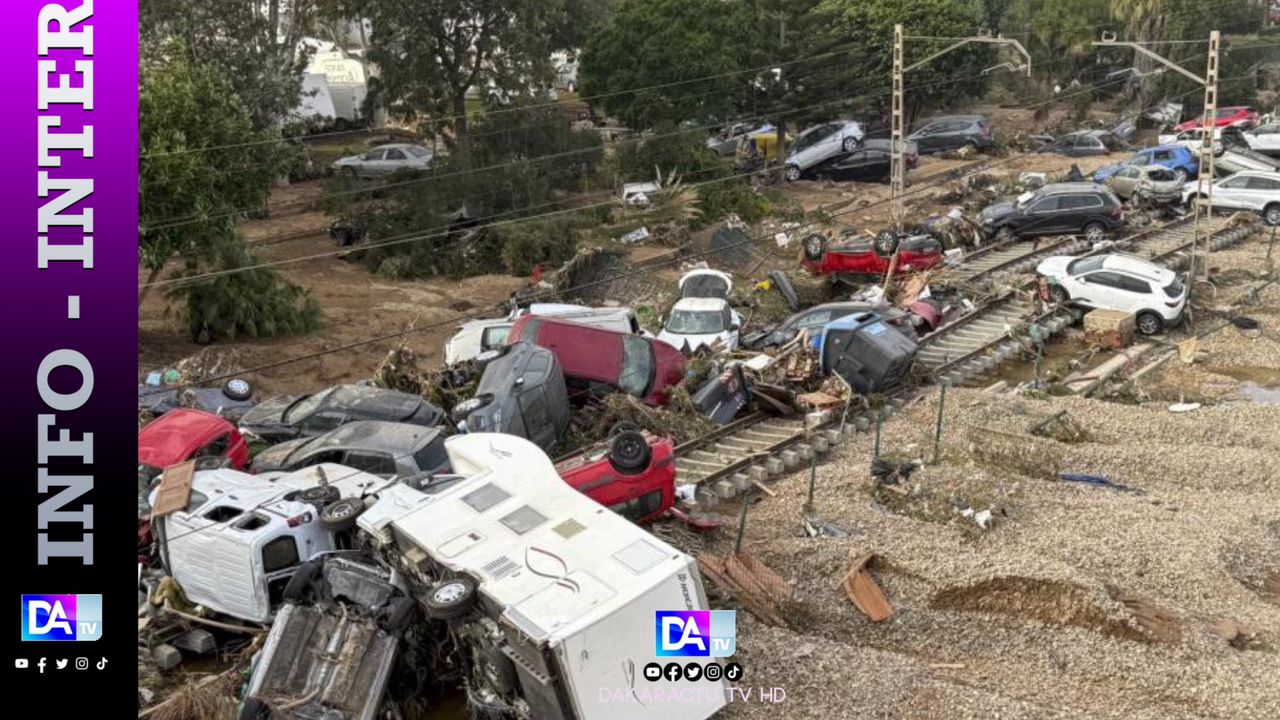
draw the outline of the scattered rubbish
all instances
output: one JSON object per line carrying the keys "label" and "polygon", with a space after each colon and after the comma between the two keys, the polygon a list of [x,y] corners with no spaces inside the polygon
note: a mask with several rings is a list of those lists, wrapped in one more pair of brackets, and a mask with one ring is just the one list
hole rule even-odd
{"label": "scattered rubbish", "polygon": [[992,509],[986,509],[979,511],[961,501],[956,502],[957,511],[961,516],[971,521],[979,528],[983,530],[988,530],[993,526],[994,520],[994,513]]}
{"label": "scattered rubbish", "polygon": [[1171,404],[1168,408],[1169,411],[1175,413],[1181,413],[1190,412],[1198,409],[1201,407],[1201,403],[1194,402],[1190,403],[1182,402]]}
{"label": "scattered rubbish", "polygon": [[1059,473],[1058,476],[1062,481],[1072,482],[1114,489],[1121,491],[1131,492],[1135,490],[1128,486],[1115,482],[1104,476],[1069,473]]}
{"label": "scattered rubbish", "polygon": [[634,244],[649,239],[650,235],[648,228],[643,226],[639,228],[623,235],[619,238],[619,242],[626,244]]}
{"label": "scattered rubbish", "polygon": [[872,552],[851,557],[851,562],[840,584],[844,587],[846,594],[855,607],[873,622],[881,622],[892,617],[895,611],[884,592],[871,576],[867,566],[877,557]]}
{"label": "scattered rubbish", "polygon": [[1184,364],[1189,364],[1195,362],[1199,347],[1199,342],[1198,338],[1194,336],[1177,344],[1177,351],[1180,359]]}
{"label": "scattered rubbish", "polygon": [[805,512],[802,517],[804,529],[808,537],[826,537],[843,538],[848,536],[847,532],[837,526],[823,520],[815,514],[809,512]]}
{"label": "scattered rubbish", "polygon": [[705,553],[696,557],[700,571],[727,591],[746,609],[762,621],[770,625],[784,627],[788,626],[783,606],[792,600],[795,591],[788,583],[752,555],[742,552],[722,557]]}
{"label": "scattered rubbish", "polygon": [[785,248],[789,246],[791,242],[791,236],[785,232],[779,232],[774,235],[776,244],[778,248]]}
{"label": "scattered rubbish", "polygon": [[1229,321],[1236,327],[1243,330],[1252,330],[1260,328],[1260,323],[1254,318],[1246,316],[1234,316]]}
{"label": "scattered rubbish", "polygon": [[1209,629],[1234,648],[1242,650],[1260,648],[1262,644],[1258,637],[1258,633],[1234,620],[1224,618],[1209,623]]}
{"label": "scattered rubbish", "polygon": [[753,243],[752,239],[746,232],[744,226],[726,224],[714,232],[710,241],[710,249],[720,264],[734,269],[743,268],[752,258],[750,249]]}
{"label": "scattered rubbish", "polygon": [[895,485],[908,479],[913,472],[923,466],[923,462],[919,459],[906,462],[894,462],[878,456],[871,461],[871,472],[877,481],[877,486],[886,485]]}
{"label": "scattered rubbish", "polygon": [[1048,183],[1048,178],[1046,173],[1040,172],[1024,172],[1019,175],[1018,181],[1019,185],[1027,190],[1032,190],[1040,188]]}
{"label": "scattered rubbish", "polygon": [[1093,438],[1086,428],[1069,415],[1068,411],[1063,410],[1032,426],[1028,431],[1033,435],[1050,438],[1065,443],[1079,443],[1088,441]]}
{"label": "scattered rubbish", "polygon": [[768,275],[772,288],[777,290],[784,298],[790,310],[793,312],[800,310],[800,302],[795,289],[791,282],[789,277],[780,270],[772,270]]}
{"label": "scattered rubbish", "polygon": [[749,403],[751,396],[751,386],[744,374],[741,363],[735,363],[705,384],[692,395],[692,401],[695,408],[717,425],[726,425]]}

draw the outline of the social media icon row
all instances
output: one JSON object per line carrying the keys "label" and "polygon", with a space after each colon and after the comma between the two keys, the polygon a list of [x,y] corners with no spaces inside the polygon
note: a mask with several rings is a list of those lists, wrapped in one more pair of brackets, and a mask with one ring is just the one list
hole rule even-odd
{"label": "social media icon row", "polygon": [[648,663],[644,668],[644,677],[648,680],[654,682],[665,680],[671,682],[682,680],[693,682],[704,679],[711,681],[718,681],[723,678],[735,682],[741,679],[743,675],[743,668],[739,663],[733,662],[723,665],[714,662],[704,665],[694,662],[687,663],[682,666],[674,662],[663,665],[658,663]]}
{"label": "social media icon row", "polygon": [[[86,657],[77,657],[74,662],[74,666],[76,670],[87,670],[89,667],[89,659]],[[15,658],[14,665],[16,669],[27,669],[31,666],[28,658]],[[54,658],[54,667],[59,670],[67,669],[70,660],[65,658]],[[39,673],[43,673],[47,665],[48,658],[40,657],[36,664]],[[96,669],[100,670],[104,670],[108,660],[104,657],[96,664]]]}

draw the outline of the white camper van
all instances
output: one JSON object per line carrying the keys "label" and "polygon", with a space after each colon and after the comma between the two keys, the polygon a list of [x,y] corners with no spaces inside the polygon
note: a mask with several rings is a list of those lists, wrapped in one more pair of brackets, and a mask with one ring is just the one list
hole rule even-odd
{"label": "white camper van", "polygon": [[[707,602],[695,560],[569,487],[557,474],[549,458],[531,442],[508,434],[470,434],[451,437],[444,443],[457,479],[456,484],[429,496],[403,483],[389,488],[357,520],[357,525],[426,591],[418,594],[430,617],[449,622],[464,651],[469,700],[498,714],[547,720],[623,720],[638,719],[703,720],[726,703],[724,680],[646,680],[641,669],[655,660],[656,610],[706,610]],[[662,688],[666,698],[678,693],[681,702],[663,702],[660,711],[635,699]]]}

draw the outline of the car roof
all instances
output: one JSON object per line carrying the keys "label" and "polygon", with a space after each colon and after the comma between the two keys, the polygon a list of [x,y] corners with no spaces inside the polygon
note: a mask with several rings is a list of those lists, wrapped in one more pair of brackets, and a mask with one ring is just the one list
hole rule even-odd
{"label": "car roof", "polygon": [[372,150],[381,149],[405,148],[414,146],[414,143],[390,143],[376,146],[370,149]]}
{"label": "car roof", "polygon": [[672,309],[676,310],[699,311],[720,311],[727,307],[728,303],[726,300],[718,298],[684,298],[676,302]]}
{"label": "car roof", "polygon": [[1102,265],[1102,269],[1120,271],[1140,277],[1166,284],[1176,278],[1176,273],[1170,270],[1139,257],[1122,253],[1113,253],[1105,256]]}
{"label": "car roof", "polygon": [[180,408],[166,413],[148,424],[139,433],[139,460],[145,464],[163,468],[186,459],[187,455],[221,434],[235,429],[234,425],[222,417],[194,409]]}
{"label": "car roof", "polygon": [[397,451],[409,451],[429,442],[442,432],[440,428],[386,421],[351,421],[314,439],[307,449],[363,449]]}
{"label": "car roof", "polygon": [[974,121],[985,120],[984,116],[976,114],[957,114],[953,115],[942,115],[930,118],[924,122],[930,123],[938,121],[960,120],[969,121]]}
{"label": "car roof", "polygon": [[1183,145],[1165,144],[1167,145],[1160,145],[1149,148],[1143,148],[1136,151],[1135,154],[1150,153],[1157,151],[1174,151],[1172,152],[1184,151],[1190,154],[1190,149]]}
{"label": "car roof", "polygon": [[1094,183],[1090,182],[1066,182],[1062,183],[1045,184],[1039,191],[1043,194],[1056,194],[1072,192],[1089,192],[1093,193],[1104,192],[1105,188],[1100,187]]}

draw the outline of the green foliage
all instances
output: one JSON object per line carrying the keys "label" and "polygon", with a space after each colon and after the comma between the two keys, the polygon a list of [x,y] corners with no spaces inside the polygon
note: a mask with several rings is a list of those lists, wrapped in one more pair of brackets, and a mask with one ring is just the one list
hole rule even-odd
{"label": "green foliage", "polygon": [[[310,332],[318,326],[319,309],[303,288],[283,281],[273,269],[256,268],[192,281],[188,284],[178,284],[169,296],[183,302],[182,315],[194,340],[204,342],[241,337],[270,337]],[[231,237],[219,242],[212,250],[209,267],[214,270],[235,270],[257,264],[238,239]]]}
{"label": "green foliage", "polygon": [[370,80],[370,99],[383,103],[391,114],[408,118],[423,114],[451,117],[450,122],[459,137],[468,134],[466,93],[469,88],[521,96],[532,87],[547,88],[554,76],[550,54],[574,39],[568,31],[575,2],[567,0],[436,0],[432,2],[407,2],[403,0],[353,0],[354,11],[372,22],[369,59],[381,72]]}
{"label": "green foliage", "polygon": [[[244,209],[263,206],[267,202],[274,179],[288,166],[296,149],[273,141],[279,134],[269,130],[254,130],[250,112],[217,69],[192,65],[179,44],[174,44],[168,63],[143,65],[140,71],[139,121],[140,165],[140,257],[143,265],[157,271],[175,254],[198,254],[231,234],[235,215]],[[202,151],[210,147],[222,147],[218,150]]]}
{"label": "green foliage", "polygon": [[734,172],[724,159],[706,148],[699,132],[672,134],[668,128],[659,132],[660,136],[637,143],[633,143],[617,148],[616,163],[619,175],[626,181],[645,181],[654,179],[659,171],[664,178],[674,173],[683,180],[684,185],[697,191],[700,218],[691,225],[695,228],[718,222],[732,212],[747,222],[756,222],[769,214],[770,204],[752,189],[746,178],[733,178]]}
{"label": "green foliage", "polygon": [[540,220],[515,223],[493,229],[501,235],[502,249],[502,262],[508,274],[519,276],[530,275],[537,264],[552,266],[568,261],[576,251],[581,233],[597,224],[589,212],[556,216]]}

